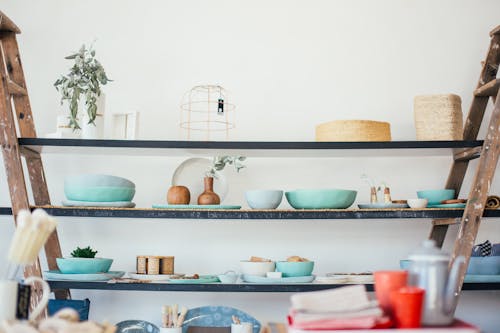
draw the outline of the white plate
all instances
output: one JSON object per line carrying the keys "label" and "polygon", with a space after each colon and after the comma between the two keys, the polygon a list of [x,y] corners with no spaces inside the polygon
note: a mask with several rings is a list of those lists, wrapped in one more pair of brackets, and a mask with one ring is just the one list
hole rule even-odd
{"label": "white plate", "polygon": [[126,274],[132,279],[134,279],[146,281],[168,281],[170,278],[178,276],[183,276],[186,274],[176,274],[170,275],[162,274],[158,275],[146,274],[138,274],[134,272],[130,272]]}
{"label": "white plate", "polygon": [[50,271],[45,271],[44,274],[45,279],[50,280],[54,280],[77,281],[107,281],[114,278],[119,278],[123,276],[126,272],[118,271],[110,271],[106,273],[84,274],[64,274],[57,270]]}
{"label": "white plate", "polygon": [[[327,273],[323,280],[323,281],[329,278],[333,280],[339,280],[346,279],[345,283],[365,283],[369,284],[374,282],[373,274],[347,274],[331,273]],[[342,283],[340,282],[331,282],[334,283]]]}
{"label": "white plate", "polygon": [[[186,186],[190,192],[190,204],[197,204],[197,198],[204,190],[204,179],[206,171],[212,166],[212,160],[205,158],[189,158],[180,164],[174,172],[171,183],[173,186],[178,185]],[[218,194],[222,203],[226,196],[228,189],[228,185],[224,176],[219,171],[218,178],[214,178],[214,192]]]}
{"label": "white plate", "polygon": [[359,209],[391,209],[404,208],[408,208],[410,207],[406,204],[392,203],[370,203],[366,204],[358,204]]}
{"label": "white plate", "polygon": [[259,276],[242,274],[242,281],[249,283],[272,284],[282,284],[305,283],[311,283],[315,278],[314,274],[310,276],[292,277],[274,278],[270,278]]}

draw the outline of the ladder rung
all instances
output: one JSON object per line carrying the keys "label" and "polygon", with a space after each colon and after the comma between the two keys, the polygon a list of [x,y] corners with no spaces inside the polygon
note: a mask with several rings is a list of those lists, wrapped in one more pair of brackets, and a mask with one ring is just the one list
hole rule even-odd
{"label": "ladder rung", "polygon": [[454,161],[458,162],[461,161],[469,161],[477,158],[480,157],[481,151],[482,151],[482,147],[480,145],[479,147],[467,148],[454,153]]}
{"label": "ladder rung", "polygon": [[490,34],[491,37],[495,35],[500,35],[500,25],[498,26],[491,31]]}
{"label": "ladder rung", "polygon": [[14,82],[12,80],[8,80],[8,89],[10,94],[15,95],[27,96],[27,90]]}
{"label": "ladder rung", "polygon": [[474,91],[474,95],[480,97],[493,96],[497,96],[500,85],[500,79],[493,79],[495,80],[490,81]]}
{"label": "ladder rung", "polygon": [[21,33],[20,29],[13,23],[13,21],[8,18],[4,13],[0,11],[0,31],[8,31],[16,33]]}

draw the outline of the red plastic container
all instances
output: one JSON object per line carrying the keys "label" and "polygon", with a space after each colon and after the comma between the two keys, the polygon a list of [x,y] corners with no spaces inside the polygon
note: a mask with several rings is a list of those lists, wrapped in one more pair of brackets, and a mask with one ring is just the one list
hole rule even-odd
{"label": "red plastic container", "polygon": [[392,271],[375,271],[374,274],[375,286],[375,290],[376,296],[380,306],[384,311],[388,315],[392,315],[391,293],[398,290],[403,287],[407,286],[408,272],[404,270],[396,270]]}
{"label": "red plastic container", "polygon": [[425,290],[417,287],[404,287],[391,293],[391,300],[393,312],[393,317],[397,328],[417,328],[421,327],[421,322],[423,301]]}

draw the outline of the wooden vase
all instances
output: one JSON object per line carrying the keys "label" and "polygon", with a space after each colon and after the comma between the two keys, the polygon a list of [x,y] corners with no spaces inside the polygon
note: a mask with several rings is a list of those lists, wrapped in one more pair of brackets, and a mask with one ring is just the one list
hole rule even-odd
{"label": "wooden vase", "polygon": [[220,198],[213,190],[213,181],[214,181],[213,177],[205,177],[204,180],[204,192],[199,195],[197,202],[200,205],[215,205],[220,204]]}

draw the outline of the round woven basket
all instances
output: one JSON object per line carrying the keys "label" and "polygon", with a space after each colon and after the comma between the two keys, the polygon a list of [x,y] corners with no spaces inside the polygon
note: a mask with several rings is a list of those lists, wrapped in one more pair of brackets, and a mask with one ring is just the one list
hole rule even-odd
{"label": "round woven basket", "polygon": [[316,126],[316,141],[345,141],[349,142],[366,141],[391,141],[390,123],[386,122],[383,122],[367,120],[337,120],[325,123]]}
{"label": "round woven basket", "polygon": [[428,95],[416,96],[414,99],[414,113],[416,133],[417,140],[424,140],[428,141],[435,140],[463,140],[463,117],[461,107],[461,100],[458,95],[450,94],[443,95]]}

